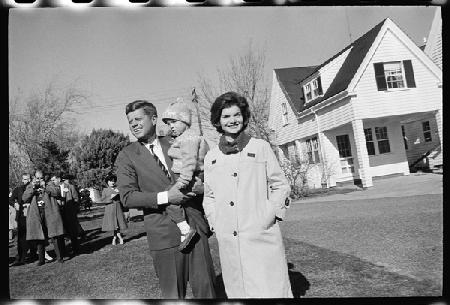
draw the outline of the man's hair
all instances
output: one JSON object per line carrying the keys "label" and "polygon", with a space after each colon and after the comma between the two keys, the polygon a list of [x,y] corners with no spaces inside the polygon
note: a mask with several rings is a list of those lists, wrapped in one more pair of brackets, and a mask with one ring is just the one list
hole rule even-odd
{"label": "man's hair", "polygon": [[29,176],[31,179],[31,175],[32,174],[26,172],[22,173],[22,177],[25,176]]}
{"label": "man's hair", "polygon": [[126,105],[125,111],[126,115],[129,113],[134,111],[138,109],[143,109],[143,110],[147,115],[152,116],[157,116],[157,111],[155,106],[151,103],[145,100],[136,100]]}
{"label": "man's hair", "polygon": [[210,110],[211,114],[210,120],[212,124],[216,129],[220,133],[224,133],[220,125],[220,119],[223,109],[228,108],[232,106],[238,106],[240,110],[243,117],[243,126],[242,131],[247,127],[250,117],[250,112],[248,103],[246,99],[242,96],[235,92],[230,91],[223,94],[216,98]]}
{"label": "man's hair", "polygon": [[60,178],[61,180],[62,176],[62,173],[58,172],[53,172],[50,177],[52,178],[53,177]]}

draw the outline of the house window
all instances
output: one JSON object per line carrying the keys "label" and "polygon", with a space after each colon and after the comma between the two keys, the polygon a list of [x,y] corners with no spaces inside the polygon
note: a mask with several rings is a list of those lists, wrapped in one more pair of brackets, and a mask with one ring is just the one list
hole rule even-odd
{"label": "house window", "polygon": [[408,143],[405,130],[405,128],[402,124],[401,128],[402,132],[402,135],[404,143],[405,150],[408,150]]}
{"label": "house window", "polygon": [[364,129],[365,138],[366,140],[366,144],[368,155],[375,155],[375,147],[373,139],[372,130],[371,128],[366,128],[368,129]]}
{"label": "house window", "polygon": [[351,146],[348,134],[337,136],[336,135],[336,140],[338,148],[340,159],[340,165],[342,173],[345,174],[354,173],[354,162],[351,151]]}
{"label": "house window", "polygon": [[387,127],[375,127],[375,133],[378,144],[378,149],[380,154],[387,153],[391,152],[390,151],[390,147],[387,130]]}
{"label": "house window", "polygon": [[403,60],[405,61],[400,61],[380,63],[374,63],[376,83],[379,91],[384,91],[393,89],[404,88],[412,88],[416,87],[413,68],[411,60]]}
{"label": "house window", "polygon": [[314,163],[320,163],[319,148],[318,140],[317,137],[312,137],[314,138],[308,139],[306,141],[306,149],[308,157],[309,163],[313,164]]}
{"label": "house window", "polygon": [[307,84],[305,87],[305,95],[306,101],[310,101],[312,98],[311,88],[311,84]]}
{"label": "house window", "polygon": [[403,79],[403,75],[401,63],[399,62],[393,62],[389,63],[385,63],[384,66],[384,71],[388,89],[397,88],[403,88],[405,87]]}
{"label": "house window", "polygon": [[322,95],[323,93],[321,83],[321,79],[319,75],[318,77],[314,79],[305,85],[303,86],[303,90],[305,98],[305,101],[308,102]]}
{"label": "house window", "polygon": [[313,96],[314,98],[319,96],[320,95],[319,92],[318,80],[316,79],[315,78],[312,82]]}
{"label": "house window", "polygon": [[282,103],[281,105],[282,109],[282,120],[283,126],[288,124],[288,112],[286,103]]}
{"label": "house window", "polygon": [[432,140],[430,125],[429,121],[424,121],[426,122],[422,122],[423,133],[424,135],[425,142],[431,142]]}

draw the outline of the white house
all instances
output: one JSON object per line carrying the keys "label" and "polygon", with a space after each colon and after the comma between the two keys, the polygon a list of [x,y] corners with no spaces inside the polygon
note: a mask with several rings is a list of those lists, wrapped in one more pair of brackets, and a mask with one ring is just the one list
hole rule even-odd
{"label": "white house", "polygon": [[[314,166],[309,175],[309,185],[318,188],[325,179],[327,186],[334,186],[338,182],[356,180],[365,187],[372,187],[372,177],[394,174],[410,174],[410,166],[425,155],[438,157],[442,143],[442,71],[394,22],[387,18],[351,44],[319,66],[285,68],[274,70],[270,105],[269,126],[274,132],[275,143],[288,158],[306,156]],[[330,175],[322,175],[324,167]]]}
{"label": "white house", "polygon": [[427,38],[427,42],[424,49],[425,54],[426,54],[437,64],[440,69],[442,69],[442,26],[441,9],[440,7],[436,7],[435,13],[429,34]]}

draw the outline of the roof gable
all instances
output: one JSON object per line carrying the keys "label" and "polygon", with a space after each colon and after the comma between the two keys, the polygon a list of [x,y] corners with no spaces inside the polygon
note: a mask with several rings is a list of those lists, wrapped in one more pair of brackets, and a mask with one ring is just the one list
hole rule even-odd
{"label": "roof gable", "polygon": [[[274,69],[280,86],[290,103],[297,112],[301,112],[333,96],[346,89],[352,80],[354,75],[358,69],[386,20],[386,18],[362,36],[320,65],[307,67],[297,67],[278,69]],[[307,104],[305,104],[301,82],[316,73],[339,56],[350,49],[349,53],[324,95]]]}
{"label": "roof gable", "polygon": [[317,66],[311,66],[307,67],[294,67],[286,68],[274,69],[277,79],[281,89],[295,112],[300,111],[302,105],[303,91],[299,83],[306,77],[311,74],[311,72],[315,70]]}
{"label": "roof gable", "polygon": [[325,63],[327,63],[341,54],[345,51],[351,48],[350,52],[336,75],[327,90],[322,97],[320,97],[310,103],[303,105],[300,110],[301,111],[305,110],[347,89],[347,88],[364,59],[386,20],[385,19],[370,30],[334,56]]}

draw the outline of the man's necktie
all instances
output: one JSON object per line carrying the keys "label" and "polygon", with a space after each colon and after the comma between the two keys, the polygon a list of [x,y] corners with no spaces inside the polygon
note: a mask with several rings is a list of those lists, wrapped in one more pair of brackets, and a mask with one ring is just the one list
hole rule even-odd
{"label": "man's necktie", "polygon": [[153,156],[153,157],[159,166],[163,171],[166,176],[167,176],[169,180],[171,179],[170,175],[168,171],[164,165],[155,153],[153,149],[154,145],[152,144],[150,144],[150,150]]}

